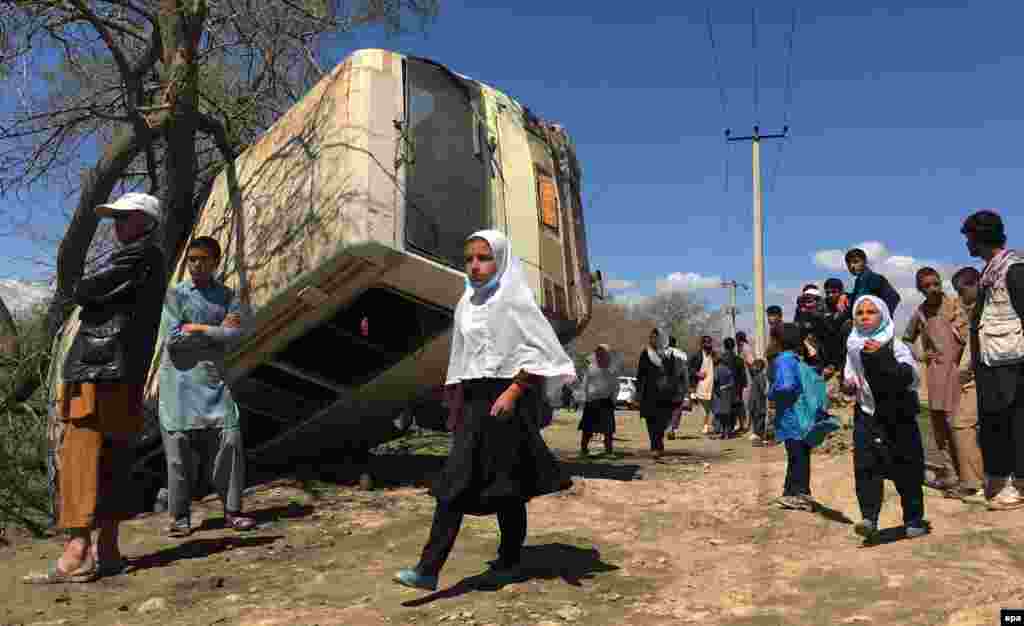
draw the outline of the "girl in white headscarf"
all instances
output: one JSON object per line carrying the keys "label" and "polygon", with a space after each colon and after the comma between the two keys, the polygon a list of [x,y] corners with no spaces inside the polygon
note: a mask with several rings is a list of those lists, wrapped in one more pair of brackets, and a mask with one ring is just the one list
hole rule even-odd
{"label": "girl in white headscarf", "polygon": [[485,229],[470,236],[465,245],[466,289],[455,310],[447,386],[457,386],[461,416],[450,423],[457,424],[450,456],[430,493],[438,500],[429,538],[417,566],[397,572],[395,582],[411,587],[433,590],[437,587],[438,576],[453,547],[464,515],[497,515],[501,536],[498,559],[491,563],[495,578],[515,577],[527,529],[526,502],[534,496],[552,493],[572,485],[541,437],[539,421],[545,382],[564,384],[575,380],[575,367],[540,310],[507,238],[500,232]]}
{"label": "girl in white headscarf", "polygon": [[615,431],[615,401],[618,394],[620,385],[618,377],[622,370],[622,357],[618,354],[612,354],[609,346],[601,343],[592,356],[583,380],[584,410],[578,428],[582,432],[581,441],[581,456],[588,456],[590,441],[596,432],[604,435],[605,454],[613,455],[613,435]]}
{"label": "girl in white headscarf", "polygon": [[919,373],[910,349],[894,335],[894,325],[888,306],[879,297],[867,295],[856,299],[853,310],[854,326],[847,343],[847,358],[844,373],[844,386],[856,395],[854,434],[854,462],[857,497],[863,518],[855,527],[855,532],[869,542],[877,540],[879,516],[883,499],[885,478],[893,481],[900,494],[906,537],[918,537],[928,532],[929,526],[924,517],[924,454],[921,436],[917,422]]}

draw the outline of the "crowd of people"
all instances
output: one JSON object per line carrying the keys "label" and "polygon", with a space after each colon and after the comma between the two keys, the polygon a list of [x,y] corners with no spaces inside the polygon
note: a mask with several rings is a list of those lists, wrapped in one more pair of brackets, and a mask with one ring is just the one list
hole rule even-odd
{"label": "crowd of people", "polygon": [[[869,541],[877,537],[883,480],[892,479],[901,497],[908,538],[928,533],[924,512],[923,486],[941,491],[945,497],[1002,511],[1024,506],[1015,481],[1024,474],[1024,258],[1006,247],[1005,225],[997,212],[980,211],[968,217],[961,228],[970,254],[986,262],[983,270],[965,266],[949,277],[956,294],[945,293],[939,270],[923,266],[914,277],[923,301],[913,312],[903,335],[897,335],[893,316],[902,298],[886,277],[871,269],[866,251],[854,247],[844,257],[854,285],[848,293],[841,278],[829,277],[822,286],[806,284],[797,300],[792,323],[784,323],[782,306],[772,305],[766,311],[770,341],[764,360],[755,357],[744,332],[725,339],[718,351],[711,336],[702,336],[699,349],[690,356],[670,347],[675,340],[654,329],[637,365],[637,404],[648,429],[653,458],[663,456],[665,432],[674,440],[683,409],[699,406],[706,437],[729,439],[748,432],[753,446],[784,444],[787,455],[786,480],[777,504],[785,509],[814,509],[810,488],[811,450],[840,425],[827,411],[838,400],[852,397],[855,483],[863,520],[854,529]],[[927,401],[933,438],[943,464],[927,481],[924,447],[918,420],[921,379],[927,380]],[[600,420],[584,419],[582,455],[589,455],[587,444],[593,433],[605,433],[607,451],[611,452],[615,405],[602,400]],[[591,363],[591,371],[600,371],[610,347],[601,346],[602,358]],[[596,415],[597,403],[586,406]]]}
{"label": "crowd of people", "polygon": [[[943,293],[941,274],[924,267],[915,276],[924,301],[914,312],[903,336],[897,336],[893,316],[901,298],[885,277],[871,270],[864,250],[850,249],[845,260],[855,280],[848,294],[837,277],[802,289],[792,323],[783,323],[780,306],[767,308],[770,342],[764,359],[755,355],[744,333],[726,339],[716,351],[711,337],[703,337],[698,351],[687,356],[663,330],[654,328],[637,364],[637,398],[654,459],[664,455],[666,438],[674,439],[685,411],[700,406],[705,436],[727,439],[748,432],[754,445],[783,443],[787,457],[785,483],[777,503],[785,509],[814,509],[810,486],[811,450],[840,425],[829,413],[828,381],[833,380],[854,402],[854,478],[862,519],[854,529],[867,540],[877,539],[884,480],[893,480],[900,495],[907,537],[928,533],[924,508],[925,458],[918,421],[921,363],[927,372],[929,410],[937,446],[947,456],[946,473],[932,485],[951,497],[1001,510],[1024,506],[1015,484],[1024,474],[1024,258],[1007,248],[1003,221],[992,211],[972,214],[961,227],[971,254],[986,261],[983,272],[967,266],[951,277],[957,296]],[[185,251],[188,277],[169,289],[157,232],[162,218],[158,199],[134,192],[95,209],[98,216],[115,219],[116,248],[107,262],[80,280],[73,294],[80,311],[64,332],[74,333],[56,385],[56,409],[64,428],[60,446],[59,525],[68,533],[63,552],[47,571],[24,577],[28,583],[88,582],[125,570],[119,547],[119,525],[129,514],[131,440],[143,427],[143,390],[159,333],[165,338],[158,360],[160,424],[168,473],[169,536],[186,537],[192,532],[189,507],[197,481],[208,482],[220,495],[228,528],[250,530],[255,522],[241,512],[245,465],[238,410],[222,375],[224,354],[243,332],[236,294],[214,277],[222,253],[211,237],[192,238]],[[445,395],[453,437],[451,452],[431,491],[437,506],[419,563],[394,575],[399,584],[433,591],[466,515],[497,515],[501,539],[490,573],[499,580],[516,575],[527,530],[527,502],[533,497],[566,489],[572,483],[541,436],[550,391],[577,380],[576,368],[538,306],[505,234],[486,229],[465,240],[466,287],[455,311]],[[602,434],[606,454],[614,453],[615,404],[623,362],[610,345],[600,345],[582,375],[581,454],[588,455],[593,435]]]}

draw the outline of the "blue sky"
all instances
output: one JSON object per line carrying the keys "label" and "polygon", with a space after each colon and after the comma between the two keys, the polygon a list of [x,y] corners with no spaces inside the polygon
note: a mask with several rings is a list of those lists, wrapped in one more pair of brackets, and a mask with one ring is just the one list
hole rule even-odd
{"label": "blue sky", "polygon": [[[592,264],[616,280],[623,298],[638,298],[666,288],[698,288],[722,278],[751,281],[750,145],[724,146],[723,126],[747,135],[755,119],[752,91],[753,59],[759,58],[760,95],[759,122],[770,131],[784,123],[785,34],[789,31],[792,2],[759,3],[758,55],[751,50],[751,2],[716,2],[712,16],[727,106],[723,113],[705,21],[706,4],[661,1],[624,3],[445,0],[442,14],[428,32],[388,39],[378,32],[362,32],[341,42],[337,58],[358,47],[384,47],[431,58],[509,93],[546,118],[563,123],[575,139],[584,170],[585,198]],[[948,268],[970,263],[958,229],[963,218],[977,208],[997,208],[1004,215],[1011,238],[1024,231],[1018,182],[1022,176],[1018,143],[1024,132],[1021,78],[1024,73],[1024,43],[1016,31],[1024,20],[1024,4],[1005,2],[871,2],[800,2],[793,48],[792,133],[781,154],[771,142],[763,146],[769,301],[790,306],[800,285],[832,276],[849,277],[820,252],[875,241],[876,264],[912,297],[912,271],[925,262]],[[3,242],[9,277],[38,274],[30,264],[16,259],[40,252],[21,239]],[[718,305],[727,295],[722,289],[699,289],[699,295]],[[65,202],[55,194],[32,199],[53,209]],[[753,297],[741,292],[740,305],[749,309]],[[725,190],[724,163],[728,163],[729,181]]]}

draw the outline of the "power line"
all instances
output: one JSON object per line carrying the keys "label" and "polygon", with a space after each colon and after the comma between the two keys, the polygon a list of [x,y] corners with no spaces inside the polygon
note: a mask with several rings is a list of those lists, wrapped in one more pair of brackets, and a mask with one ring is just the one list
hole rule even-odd
{"label": "power line", "polygon": [[784,85],[784,125],[789,125],[790,121],[790,109],[792,105],[792,94],[793,90],[792,77],[793,55],[793,44],[797,20],[797,9],[794,7],[792,11],[791,22],[791,28],[785,39],[786,59]]}
{"label": "power line", "polygon": [[706,16],[707,32],[712,52],[713,68],[713,77],[719,90],[720,102],[723,118],[723,123],[727,112],[727,94],[722,77],[721,68],[721,63],[719,55],[718,47],[715,40],[713,30],[712,9],[709,7],[706,12]]}
{"label": "power line", "polygon": [[777,150],[775,162],[773,163],[772,170],[769,176],[769,191],[774,193],[776,186],[776,182],[783,158],[784,147],[790,138],[788,135],[781,141],[777,144]]}
{"label": "power line", "polygon": [[753,108],[754,124],[759,126],[759,63],[758,50],[757,27],[757,8],[753,7],[751,17],[751,38],[753,55]]}
{"label": "power line", "polygon": [[[728,111],[728,98],[721,70],[721,62],[718,47],[714,35],[712,10],[709,6],[706,11],[706,20],[707,34],[712,54],[712,75],[719,92],[719,98],[722,118],[723,130],[726,126]],[[729,162],[730,150],[727,142],[723,154],[722,173],[723,177],[723,191],[727,193],[729,189]]]}
{"label": "power line", "polygon": [[[784,44],[786,61],[784,79],[784,99],[783,120],[785,128],[790,126],[793,95],[793,48],[797,19],[797,8],[794,7],[791,13],[791,22],[789,31],[785,37]],[[782,164],[784,147],[791,137],[787,136],[784,141],[779,142],[775,161],[769,176],[769,192],[775,192],[779,172]]]}

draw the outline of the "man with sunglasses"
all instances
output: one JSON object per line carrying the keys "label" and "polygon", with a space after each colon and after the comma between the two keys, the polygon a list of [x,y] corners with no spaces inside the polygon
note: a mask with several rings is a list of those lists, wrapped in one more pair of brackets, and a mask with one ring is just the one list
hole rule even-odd
{"label": "man with sunglasses", "polygon": [[192,533],[190,504],[200,483],[208,483],[222,500],[226,526],[239,531],[253,529],[255,521],[241,514],[241,495],[245,485],[245,461],[238,410],[222,374],[224,354],[241,335],[239,302],[234,292],[213,276],[221,259],[221,245],[212,237],[198,237],[191,241],[185,254],[189,278],[168,291],[164,306],[161,333],[166,339],[159,372],[160,394],[159,411],[168,475],[168,508],[172,520],[167,532],[170,537],[185,537]]}

